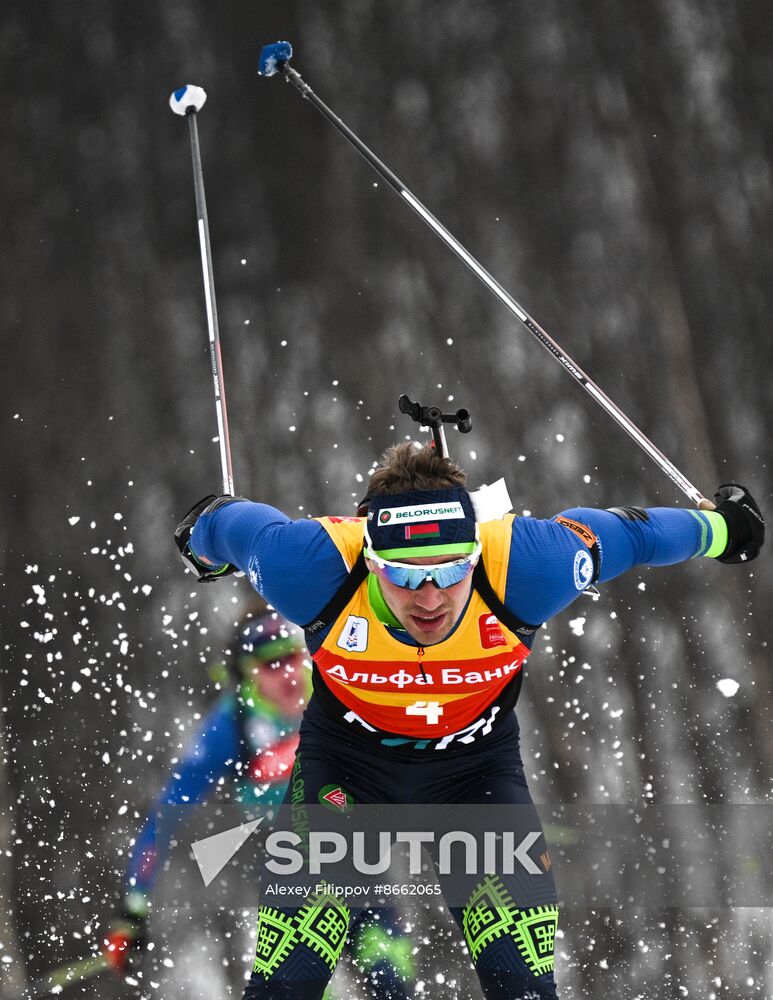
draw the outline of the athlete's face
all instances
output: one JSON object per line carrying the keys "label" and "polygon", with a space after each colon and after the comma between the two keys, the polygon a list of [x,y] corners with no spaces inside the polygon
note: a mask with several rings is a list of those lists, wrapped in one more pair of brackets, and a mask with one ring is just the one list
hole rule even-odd
{"label": "athlete's face", "polygon": [[262,664],[255,669],[255,678],[260,694],[275,704],[284,717],[291,718],[301,715],[305,707],[306,688],[304,682],[305,672],[303,652],[289,654],[273,664]]}
{"label": "athlete's face", "polygon": [[[416,590],[399,587],[377,574],[383,596],[388,606],[400,623],[413,638],[422,645],[431,645],[442,641],[451,631],[461,615],[468,600],[472,585],[472,575],[448,588],[440,589],[433,582],[427,581]],[[440,557],[434,556],[401,559],[403,563],[411,565],[436,565],[457,560],[466,553],[459,553]],[[366,560],[369,569],[373,572],[378,568],[370,560]]]}

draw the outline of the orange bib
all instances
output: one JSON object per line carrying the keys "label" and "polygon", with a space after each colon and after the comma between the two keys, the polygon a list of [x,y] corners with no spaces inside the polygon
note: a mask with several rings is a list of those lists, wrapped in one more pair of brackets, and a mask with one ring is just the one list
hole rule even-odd
{"label": "orange bib", "polygon": [[[408,646],[392,636],[386,626],[379,622],[370,604],[367,578],[332,626],[314,659],[320,676],[333,695],[366,727],[415,738],[438,739],[476,725],[520,670],[531,649],[498,620],[475,590],[453,633],[440,643],[425,647]],[[495,593],[502,599],[506,583],[513,516],[479,525],[485,567]],[[362,547],[364,519],[320,518],[321,523],[351,569]]]}

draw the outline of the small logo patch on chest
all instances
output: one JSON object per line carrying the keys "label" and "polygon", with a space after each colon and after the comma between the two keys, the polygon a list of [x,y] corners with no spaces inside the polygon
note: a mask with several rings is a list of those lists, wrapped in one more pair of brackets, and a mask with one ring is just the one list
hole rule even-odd
{"label": "small logo patch on chest", "polygon": [[499,646],[508,645],[498,620],[494,614],[487,612],[479,617],[478,624],[481,644],[482,648],[487,649],[493,648]]}
{"label": "small logo patch on chest", "polygon": [[351,615],[347,619],[346,623],[343,628],[336,643],[338,647],[350,652],[362,652],[368,649],[368,620],[362,617]]}

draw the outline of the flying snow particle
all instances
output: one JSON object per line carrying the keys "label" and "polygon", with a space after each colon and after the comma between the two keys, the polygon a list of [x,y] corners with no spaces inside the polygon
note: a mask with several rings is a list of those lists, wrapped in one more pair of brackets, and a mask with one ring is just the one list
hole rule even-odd
{"label": "flying snow particle", "polygon": [[68,519],[68,523],[72,526],[76,525],[80,520],[80,516],[73,516],[69,518]]}
{"label": "flying snow particle", "polygon": [[720,693],[727,698],[732,697],[736,694],[740,686],[738,682],[730,678],[724,678],[717,681],[716,686]]}
{"label": "flying snow particle", "polygon": [[573,634],[579,636],[583,635],[585,624],[587,619],[584,617],[579,617],[569,621],[569,625]]}

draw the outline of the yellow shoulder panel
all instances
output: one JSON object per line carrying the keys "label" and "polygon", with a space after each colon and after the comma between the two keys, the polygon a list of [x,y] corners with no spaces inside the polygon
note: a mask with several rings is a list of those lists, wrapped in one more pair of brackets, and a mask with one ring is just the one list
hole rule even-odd
{"label": "yellow shoulder panel", "polygon": [[329,535],[344,559],[349,572],[356,561],[363,546],[365,518],[352,517],[331,517],[316,518]]}
{"label": "yellow shoulder panel", "polygon": [[508,514],[501,519],[480,523],[479,529],[483,550],[482,554],[486,572],[494,590],[500,600],[504,599],[513,523],[515,518],[513,514]]}

